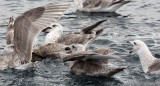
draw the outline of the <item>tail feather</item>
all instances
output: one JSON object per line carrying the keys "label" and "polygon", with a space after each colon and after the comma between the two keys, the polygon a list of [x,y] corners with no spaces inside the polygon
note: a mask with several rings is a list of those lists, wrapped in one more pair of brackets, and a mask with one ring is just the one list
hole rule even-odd
{"label": "tail feather", "polygon": [[116,74],[117,73],[118,73],[124,70],[126,67],[121,67],[117,68],[112,68],[111,70],[107,75],[110,77]]}

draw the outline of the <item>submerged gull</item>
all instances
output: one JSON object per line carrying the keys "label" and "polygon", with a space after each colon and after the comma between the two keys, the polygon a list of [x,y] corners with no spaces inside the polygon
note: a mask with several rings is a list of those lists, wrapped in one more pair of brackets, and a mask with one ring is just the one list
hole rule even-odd
{"label": "submerged gull", "polygon": [[69,68],[70,72],[75,74],[78,75],[82,75],[97,76],[101,76],[110,77],[115,74],[121,71],[127,67],[113,67],[109,65],[108,66],[109,62],[110,59],[114,59],[124,61],[124,60],[119,57],[117,57],[109,54],[115,53],[114,52],[114,51],[110,49],[96,49],[98,50],[88,51],[84,51],[75,53],[71,55],[69,55],[64,58],[63,59],[64,62],[69,61],[70,61],[70,64]]}
{"label": "submerged gull", "polygon": [[147,46],[143,41],[139,40],[134,40],[136,41],[128,41],[128,43],[130,43],[134,46],[132,50],[131,49],[130,53],[135,52],[137,53],[140,59],[140,60],[142,67],[143,71],[146,73],[156,73],[154,74],[159,73],[160,73],[160,60],[154,57],[151,53]]}
{"label": "submerged gull", "polygon": [[[16,19],[14,23],[14,47],[8,47],[14,50],[12,51],[14,52],[10,52],[8,55],[4,55],[2,58],[7,56],[7,58],[10,58],[8,62],[7,62],[9,67],[14,68],[18,67],[22,65],[30,64],[31,62],[32,56],[33,42],[41,31],[48,26],[53,22],[54,22],[60,18],[67,9],[69,9],[69,8],[71,4],[70,2],[65,2],[67,3],[54,4],[50,4],[45,6],[34,8],[28,11],[27,11],[18,17]],[[3,52],[6,53],[8,52]]]}
{"label": "submerged gull", "polygon": [[130,2],[132,1],[130,0],[74,0],[75,3],[77,8],[79,11],[92,12],[114,12],[119,9],[119,8],[125,4],[129,3]]}

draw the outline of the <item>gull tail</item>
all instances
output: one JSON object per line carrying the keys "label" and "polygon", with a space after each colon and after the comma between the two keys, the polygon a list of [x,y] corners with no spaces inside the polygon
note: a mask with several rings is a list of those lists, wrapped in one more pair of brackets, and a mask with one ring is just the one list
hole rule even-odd
{"label": "gull tail", "polygon": [[[109,77],[110,77],[116,74],[117,73],[118,73],[124,70],[125,69],[127,68],[125,67],[119,67],[115,68],[110,68],[110,70],[108,74],[106,75]],[[108,71],[108,70],[107,69],[107,71]]]}

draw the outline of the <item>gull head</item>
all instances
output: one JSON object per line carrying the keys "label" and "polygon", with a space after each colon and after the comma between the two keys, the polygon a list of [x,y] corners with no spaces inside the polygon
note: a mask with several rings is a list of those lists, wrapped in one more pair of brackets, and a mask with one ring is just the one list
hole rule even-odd
{"label": "gull head", "polygon": [[63,29],[63,27],[58,23],[52,23],[51,25],[42,30],[42,32],[48,33],[52,31],[53,30]]}
{"label": "gull head", "polygon": [[137,52],[141,50],[148,49],[148,48],[144,42],[140,40],[135,40],[134,41],[130,41],[126,42],[129,43],[133,45],[133,49],[129,51],[131,52],[129,53]]}
{"label": "gull head", "polygon": [[81,44],[74,44],[70,45],[70,46],[65,48],[65,50],[69,51],[73,53],[80,52],[81,51],[85,51],[85,46],[84,46]]}

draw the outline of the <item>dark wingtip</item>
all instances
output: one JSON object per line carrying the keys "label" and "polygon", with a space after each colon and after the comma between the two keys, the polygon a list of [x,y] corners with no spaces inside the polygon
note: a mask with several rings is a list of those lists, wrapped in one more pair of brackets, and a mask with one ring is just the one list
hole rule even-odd
{"label": "dark wingtip", "polygon": [[104,30],[105,28],[101,29],[99,29],[96,31],[96,35],[100,35]]}
{"label": "dark wingtip", "polygon": [[108,20],[109,19],[105,19],[100,21],[99,21],[94,24],[87,27],[82,30],[83,33],[89,33],[95,28],[104,22]]}

